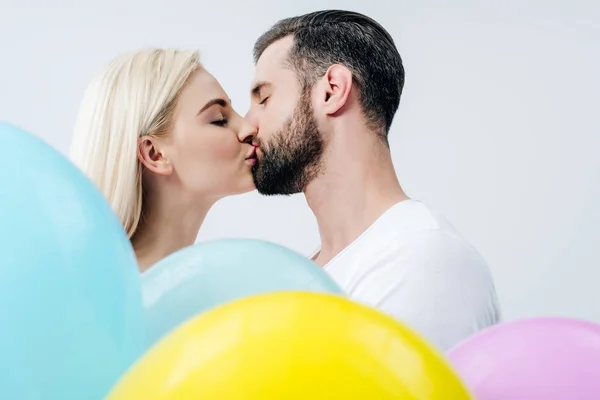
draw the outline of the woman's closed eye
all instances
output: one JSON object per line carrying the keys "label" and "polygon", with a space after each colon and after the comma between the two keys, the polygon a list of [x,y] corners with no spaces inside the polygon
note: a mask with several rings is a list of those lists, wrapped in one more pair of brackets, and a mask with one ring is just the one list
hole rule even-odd
{"label": "woman's closed eye", "polygon": [[259,104],[261,105],[265,105],[267,101],[269,98],[269,96],[267,96],[262,100],[261,100]]}
{"label": "woman's closed eye", "polygon": [[218,119],[220,120],[215,120],[210,123],[217,126],[226,126],[228,121],[227,119]]}

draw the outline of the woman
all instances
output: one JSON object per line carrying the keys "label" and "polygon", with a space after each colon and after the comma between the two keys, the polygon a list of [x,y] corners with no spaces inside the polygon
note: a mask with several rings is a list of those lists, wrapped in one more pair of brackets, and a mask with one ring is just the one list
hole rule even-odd
{"label": "woman", "polygon": [[217,80],[203,68],[199,61],[198,52],[172,49],[146,49],[123,55],[112,61],[104,71],[94,79],[86,91],[80,108],[70,152],[71,159],[100,189],[121,221],[135,251],[141,272],[169,254],[194,243],[197,233],[208,211],[215,202],[226,196],[251,191],[254,187],[251,171],[256,161],[255,148],[251,143],[256,131],[231,106],[231,102]]}

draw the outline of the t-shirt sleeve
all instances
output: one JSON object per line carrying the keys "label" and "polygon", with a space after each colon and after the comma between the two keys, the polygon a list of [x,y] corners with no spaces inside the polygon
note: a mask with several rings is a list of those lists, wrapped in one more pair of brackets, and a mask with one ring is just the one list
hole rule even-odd
{"label": "t-shirt sleeve", "polygon": [[430,231],[417,236],[391,252],[374,261],[369,269],[365,271],[354,287],[351,294],[354,299],[373,306],[405,323],[418,332],[441,350],[445,351],[480,330],[497,323],[501,318],[496,293],[490,272],[483,258],[465,242],[444,232]]}

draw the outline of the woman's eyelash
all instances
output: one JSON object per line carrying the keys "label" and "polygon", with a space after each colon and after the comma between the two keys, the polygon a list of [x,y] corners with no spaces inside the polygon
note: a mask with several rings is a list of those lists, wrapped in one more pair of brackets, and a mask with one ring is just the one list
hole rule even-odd
{"label": "woman's eyelash", "polygon": [[210,123],[217,126],[224,126],[226,125],[228,121],[225,119],[221,119],[223,120],[217,120]]}
{"label": "woman's eyelash", "polygon": [[268,96],[264,98],[259,104],[261,105],[265,104],[269,97]]}

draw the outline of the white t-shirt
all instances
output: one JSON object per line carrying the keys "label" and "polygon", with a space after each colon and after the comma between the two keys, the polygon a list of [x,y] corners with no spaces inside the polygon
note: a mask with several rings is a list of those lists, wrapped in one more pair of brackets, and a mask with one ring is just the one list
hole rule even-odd
{"label": "white t-shirt", "polygon": [[476,332],[499,322],[501,315],[493,280],[487,264],[474,248],[462,238],[450,224],[435,214],[423,203],[413,200],[406,200],[394,205],[378,218],[364,233],[323,267],[352,299],[373,306],[407,324],[418,332],[441,350],[445,351]]}

